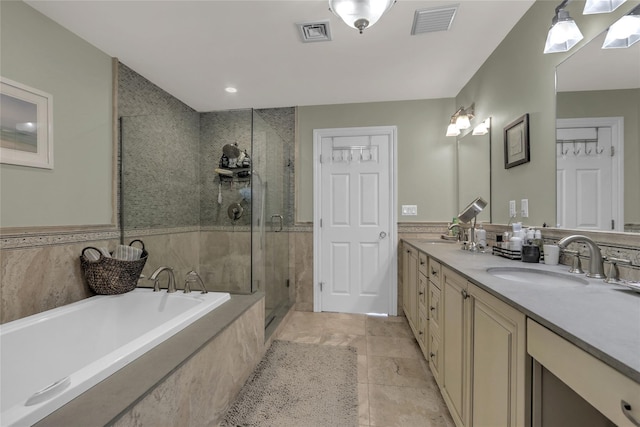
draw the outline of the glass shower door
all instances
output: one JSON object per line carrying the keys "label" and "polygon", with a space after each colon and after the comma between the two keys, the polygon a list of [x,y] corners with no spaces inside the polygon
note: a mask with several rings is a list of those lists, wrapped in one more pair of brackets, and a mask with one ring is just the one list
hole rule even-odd
{"label": "glass shower door", "polygon": [[267,122],[257,112],[253,112],[253,164],[252,180],[253,208],[252,256],[253,262],[253,288],[265,292],[265,326],[268,332],[274,329],[291,305],[289,281],[289,251],[288,212],[290,208],[289,198],[290,166],[290,153],[285,143]]}

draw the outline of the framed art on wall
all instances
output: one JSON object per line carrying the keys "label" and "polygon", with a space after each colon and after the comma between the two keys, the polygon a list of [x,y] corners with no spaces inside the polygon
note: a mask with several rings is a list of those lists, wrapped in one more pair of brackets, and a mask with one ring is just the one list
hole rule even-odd
{"label": "framed art on wall", "polygon": [[52,95],[5,78],[0,76],[0,163],[48,169],[53,169]]}
{"label": "framed art on wall", "polygon": [[505,169],[507,169],[530,161],[529,136],[529,114],[525,114],[512,122],[504,128]]}

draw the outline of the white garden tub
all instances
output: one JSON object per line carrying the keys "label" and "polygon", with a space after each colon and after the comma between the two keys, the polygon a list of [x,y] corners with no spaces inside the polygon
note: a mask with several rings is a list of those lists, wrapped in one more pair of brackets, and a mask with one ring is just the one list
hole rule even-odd
{"label": "white garden tub", "polygon": [[126,294],[109,296],[96,296],[62,307],[0,325],[0,425],[5,426],[20,426],[31,425],[54,411],[171,336],[230,299],[229,293],[212,292],[205,294],[194,292],[185,294],[180,291],[170,294],[165,291],[153,293],[151,289],[137,289]]}

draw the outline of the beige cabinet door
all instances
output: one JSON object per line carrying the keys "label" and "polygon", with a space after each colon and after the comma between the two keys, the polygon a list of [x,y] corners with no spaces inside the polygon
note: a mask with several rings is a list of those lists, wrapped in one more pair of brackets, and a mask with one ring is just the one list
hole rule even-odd
{"label": "beige cabinet door", "polygon": [[526,343],[525,336],[526,320],[524,315],[471,283],[468,289],[470,297],[469,302],[472,312],[473,335],[472,340],[473,349],[471,353],[472,361],[472,386],[471,425],[475,427],[516,426],[525,426],[525,377]]}
{"label": "beige cabinet door", "polygon": [[409,247],[405,254],[407,258],[406,274],[403,278],[403,306],[405,314],[414,332],[417,330],[417,312],[418,300],[417,296],[418,282],[418,253],[415,248]]}
{"label": "beige cabinet door", "polygon": [[442,381],[444,385],[442,392],[445,401],[457,426],[469,426],[469,395],[470,390],[468,383],[470,365],[468,356],[470,333],[470,322],[469,304],[465,301],[468,297],[467,288],[467,280],[443,266],[442,271],[441,295],[442,299],[441,303],[443,308],[442,335]]}

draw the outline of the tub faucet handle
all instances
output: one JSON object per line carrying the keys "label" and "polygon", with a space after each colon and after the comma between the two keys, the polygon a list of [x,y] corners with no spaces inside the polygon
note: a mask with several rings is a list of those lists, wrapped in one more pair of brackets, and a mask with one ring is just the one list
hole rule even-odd
{"label": "tub faucet handle", "polygon": [[191,284],[195,283],[199,285],[202,293],[203,294],[209,293],[206,288],[202,279],[196,271],[192,270],[186,276],[184,288],[184,293],[191,293]]}

